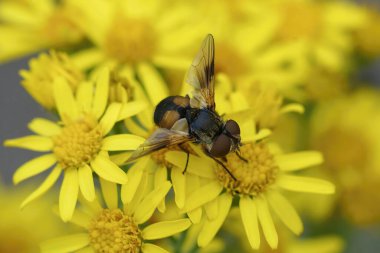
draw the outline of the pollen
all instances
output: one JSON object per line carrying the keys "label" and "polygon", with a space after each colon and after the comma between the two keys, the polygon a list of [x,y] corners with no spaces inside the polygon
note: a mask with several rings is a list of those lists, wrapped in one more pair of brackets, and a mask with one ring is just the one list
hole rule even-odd
{"label": "pollen", "polygon": [[254,144],[250,143],[241,147],[240,151],[243,158],[247,160],[247,162],[241,159],[234,153],[230,153],[227,157],[226,167],[234,176],[236,180],[233,179],[223,167],[219,165],[216,168],[216,174],[219,181],[230,194],[239,194],[252,196],[256,196],[265,191],[270,185],[274,183],[277,173],[279,169],[275,162],[273,157],[265,143]]}
{"label": "pollen", "polygon": [[101,145],[102,137],[102,133],[100,128],[96,120],[89,116],[87,116],[79,120],[71,123],[70,123],[64,127],[61,133],[53,138],[54,146],[53,151],[62,167],[64,168],[75,167],[79,167],[85,164],[90,162],[98,153],[100,149]]}
{"label": "pollen", "polygon": [[135,19],[119,17],[116,17],[107,34],[104,43],[105,49],[109,56],[113,57],[122,62],[134,63],[148,59],[153,55],[156,45],[156,39],[153,27],[143,19]]}
{"label": "pollen", "polygon": [[103,209],[98,216],[93,219],[88,229],[90,238],[90,243],[95,252],[122,253],[135,253],[139,252],[142,244],[142,239],[141,232],[132,217],[125,214],[119,209],[109,210],[111,209]]}

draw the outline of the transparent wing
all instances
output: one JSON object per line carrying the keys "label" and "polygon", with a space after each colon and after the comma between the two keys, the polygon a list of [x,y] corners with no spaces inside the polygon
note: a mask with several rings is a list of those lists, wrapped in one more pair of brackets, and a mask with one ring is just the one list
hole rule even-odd
{"label": "transparent wing", "polygon": [[187,73],[186,82],[193,86],[194,90],[192,94],[192,97],[190,102],[192,107],[207,108],[211,110],[215,110],[214,93],[214,56],[215,52],[214,47],[214,40],[212,35],[208,34],[204,40],[202,45],[196,56],[193,61]]}
{"label": "transparent wing", "polygon": [[172,146],[181,144],[193,140],[187,133],[179,131],[171,130],[163,128],[159,128],[141,145],[132,154],[126,162],[127,163],[131,162],[141,157],[149,154],[160,149]]}

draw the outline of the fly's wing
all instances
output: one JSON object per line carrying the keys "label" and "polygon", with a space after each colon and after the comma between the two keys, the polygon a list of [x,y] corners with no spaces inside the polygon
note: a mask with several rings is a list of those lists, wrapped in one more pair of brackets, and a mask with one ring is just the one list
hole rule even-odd
{"label": "fly's wing", "polygon": [[206,108],[215,111],[214,92],[214,40],[212,35],[208,34],[204,40],[202,45],[196,56],[193,61],[187,73],[186,82],[193,86],[194,88],[190,102],[192,107],[201,108]]}
{"label": "fly's wing", "polygon": [[187,142],[192,140],[188,134],[180,131],[171,130],[163,128],[159,128],[142,144],[132,154],[126,162],[127,163],[131,162],[141,157],[163,148],[172,146]]}

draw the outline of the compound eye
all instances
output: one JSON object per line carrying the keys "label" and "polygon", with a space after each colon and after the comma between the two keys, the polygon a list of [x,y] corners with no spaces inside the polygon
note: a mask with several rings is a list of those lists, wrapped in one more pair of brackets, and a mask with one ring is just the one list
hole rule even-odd
{"label": "compound eye", "polygon": [[225,128],[230,134],[234,136],[236,135],[240,135],[240,128],[237,122],[233,120],[228,120],[225,125]]}
{"label": "compound eye", "polygon": [[212,147],[210,151],[211,155],[215,157],[222,157],[226,156],[229,152],[231,148],[231,140],[227,135],[223,134],[221,134],[215,139],[212,145]]}

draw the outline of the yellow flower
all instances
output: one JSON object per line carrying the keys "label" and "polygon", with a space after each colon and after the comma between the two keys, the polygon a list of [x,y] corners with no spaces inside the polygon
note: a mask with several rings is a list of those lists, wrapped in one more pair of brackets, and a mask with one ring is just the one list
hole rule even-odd
{"label": "yellow flower", "polygon": [[[71,222],[83,228],[83,232],[54,239],[45,242],[41,244],[41,251],[46,253],[79,251],[82,252],[135,252],[154,253],[169,252],[162,248],[148,241],[169,237],[190,228],[191,222],[187,219],[181,219],[162,221],[151,224],[146,224],[151,217],[157,206],[170,189],[171,185],[169,181],[164,182],[159,188],[153,191],[148,190],[147,176],[145,173],[139,182],[131,182],[123,186],[120,195],[123,207],[119,207],[119,196],[116,184],[108,182],[101,185],[105,206],[101,205],[98,201],[89,202],[85,200],[81,201],[83,205],[75,211]],[[140,167],[138,171],[142,171]]]}
{"label": "yellow flower", "polygon": [[318,104],[312,116],[311,127],[312,136],[311,141],[313,147],[321,151],[324,155],[326,162],[323,168],[325,173],[329,175],[340,189],[340,195],[338,195],[338,200],[342,206],[341,210],[354,222],[360,224],[368,224],[379,221],[380,217],[378,211],[380,207],[376,199],[378,195],[375,185],[380,181],[380,160],[378,155],[380,148],[380,142],[378,138],[378,130],[380,126],[380,119],[378,111],[380,95],[377,90],[371,89],[362,89],[356,91],[351,94],[337,98],[328,102]]}
{"label": "yellow flower", "polygon": [[[278,10],[280,18],[277,37],[278,41],[288,43],[300,43],[305,46],[304,57],[313,59],[312,65],[318,65],[333,70],[341,70],[345,65],[347,54],[354,48],[353,37],[353,32],[362,26],[366,20],[361,9],[352,4],[340,1],[330,1],[322,3],[316,1],[304,0],[292,1],[279,1],[274,5]],[[350,19],[345,18],[349,15]]]}
{"label": "yellow flower", "polygon": [[[198,245],[204,247],[212,240],[222,225],[229,211],[234,198],[238,198],[243,224],[252,249],[259,249],[260,243],[259,223],[260,224],[267,242],[272,249],[278,248],[278,237],[269,207],[292,232],[298,235],[302,232],[303,228],[302,222],[294,208],[286,198],[280,193],[282,188],[290,191],[329,194],[334,193],[334,186],[327,181],[306,177],[290,175],[290,172],[297,171],[321,163],[323,159],[319,152],[307,151],[288,154],[277,153],[274,148],[261,139],[266,135],[264,129],[257,133],[254,128],[254,124],[249,125],[241,125],[242,131],[242,139],[245,144],[241,148],[241,156],[248,160],[248,164],[233,153],[228,155],[225,164],[231,173],[236,177],[236,181],[221,167],[205,156],[202,152],[198,152],[198,156],[190,155],[187,173],[181,180],[172,179],[174,191],[176,191],[176,197],[181,197],[184,204],[182,212],[187,213],[194,223],[200,222],[203,208],[206,214],[203,225],[198,237]],[[172,151],[166,154],[166,159],[177,167],[171,170],[182,170],[186,161],[186,155],[181,152]]]}
{"label": "yellow flower", "polygon": [[367,9],[365,10],[367,18],[365,23],[357,32],[355,37],[357,46],[359,50],[367,56],[372,57],[376,57],[380,55],[380,35],[376,31],[380,24],[380,13],[374,8],[371,9]]}
{"label": "yellow flower", "polygon": [[182,69],[187,68],[188,60],[185,56],[178,56],[178,52],[192,44],[191,43],[194,32],[190,32],[193,26],[187,22],[192,19],[191,14],[185,9],[170,1],[160,1],[160,3],[153,1],[106,1],[98,0],[92,1],[90,9],[87,1],[81,0],[74,3],[80,15],[76,19],[77,23],[87,35],[95,47],[80,52],[78,58],[84,67],[91,67],[108,62],[115,62],[126,65],[130,67],[134,66],[138,67],[140,63],[147,62],[163,67],[168,67],[176,69]]}
{"label": "yellow flower", "polygon": [[15,184],[45,171],[54,166],[50,173],[45,180],[22,204],[23,206],[45,193],[58,179],[62,171],[64,175],[59,198],[59,206],[62,219],[66,221],[70,219],[76,205],[79,189],[85,198],[90,201],[95,198],[95,191],[92,172],[94,172],[102,179],[117,183],[123,184],[127,183],[127,174],[109,159],[108,151],[127,150],[134,150],[142,143],[143,139],[135,135],[125,134],[106,136],[111,130],[116,122],[130,116],[129,104],[114,103],[108,104],[109,73],[105,68],[100,74],[95,86],[90,82],[84,82],[78,88],[77,97],[74,96],[69,85],[65,79],[57,78],[54,83],[53,92],[56,105],[62,123],[56,123],[46,119],[36,118],[29,124],[29,128],[36,134],[5,141],[5,146],[23,148],[47,153],[23,164],[15,173],[13,179]]}
{"label": "yellow flower", "polygon": [[2,1],[0,4],[0,33],[2,34],[0,42],[0,62],[23,56],[46,48],[60,48],[69,46],[79,43],[83,38],[83,34],[75,24],[73,20],[77,18],[68,1],[63,1],[59,4],[52,0],[30,1]]}
{"label": "yellow flower", "polygon": [[[283,227],[279,227],[278,233],[281,243],[278,250],[274,250],[270,249],[266,244],[257,252],[262,253],[273,253],[277,252],[290,253],[312,253],[316,252],[321,253],[336,253],[343,252],[344,246],[344,239],[336,235],[327,235],[299,238],[290,233]],[[243,225],[241,221],[241,215],[239,209],[235,207],[231,209],[225,224],[222,228],[224,233],[225,232],[232,234],[237,241],[238,246],[243,250],[238,252],[253,252],[249,244],[245,239],[244,231],[241,228]]]}
{"label": "yellow flower", "polygon": [[21,82],[24,87],[36,101],[49,110],[55,108],[55,103],[53,95],[53,81],[58,76],[63,77],[70,86],[71,89],[75,92],[80,82],[83,81],[84,77],[83,73],[75,66],[67,54],[62,52],[58,52],[51,50],[48,54],[42,53],[36,58],[30,60],[29,64],[30,70],[21,70],[20,74],[23,78],[22,82]]}
{"label": "yellow flower", "polygon": [[284,99],[280,92],[276,87],[272,87],[253,82],[246,87],[234,86],[229,76],[222,74],[218,74],[216,77],[216,94],[215,99],[217,110],[220,115],[227,114],[226,118],[233,118],[238,121],[244,121],[248,118],[254,119],[259,127],[260,128],[265,128],[272,129],[276,128],[278,120],[285,114],[290,112],[303,113],[304,109],[302,105],[297,103],[289,103],[285,104]]}
{"label": "yellow flower", "polygon": [[35,253],[39,252],[39,243],[44,240],[51,238],[51,236],[56,236],[65,231],[69,232],[55,215],[51,211],[51,202],[52,198],[51,194],[45,199],[34,203],[23,210],[20,210],[19,205],[25,194],[29,193],[32,188],[32,184],[25,185],[19,188],[15,189],[11,187],[7,187],[3,182],[0,182],[0,202],[2,205],[0,211],[1,218],[0,229],[0,252],[9,253]]}

